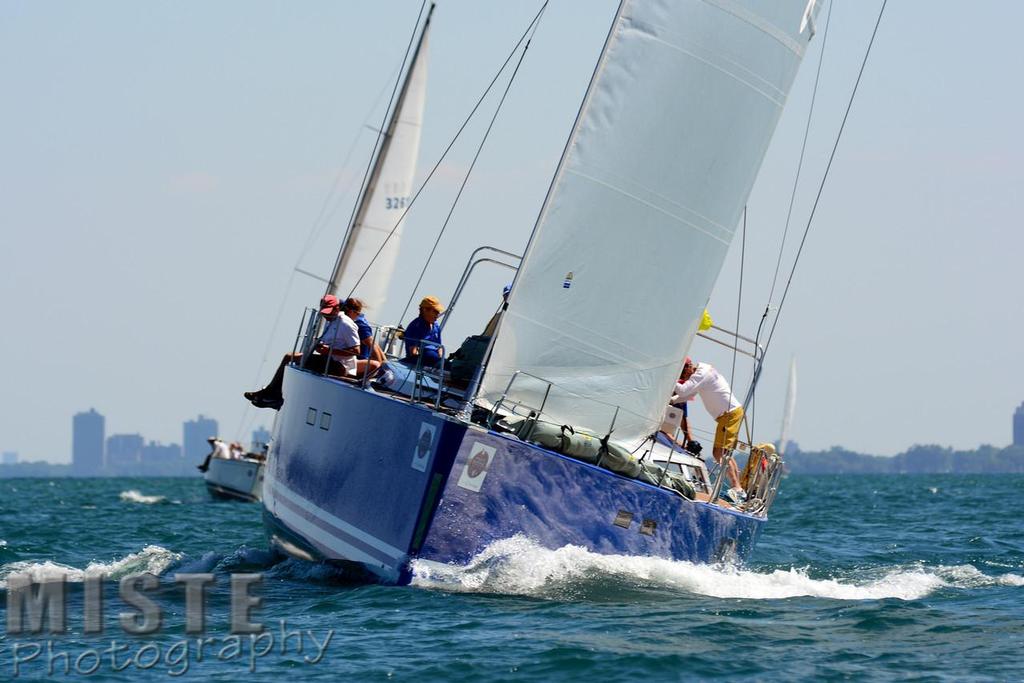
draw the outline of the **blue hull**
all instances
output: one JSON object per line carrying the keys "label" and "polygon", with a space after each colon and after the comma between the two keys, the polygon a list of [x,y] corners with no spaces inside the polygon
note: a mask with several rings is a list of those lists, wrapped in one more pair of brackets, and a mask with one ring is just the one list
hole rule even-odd
{"label": "blue hull", "polygon": [[697,562],[747,558],[766,520],[710,504],[686,500],[674,493],[439,414],[427,408],[288,367],[285,377],[284,402],[276,422],[263,491],[264,518],[274,545],[296,556],[342,562],[373,579],[390,583],[408,583],[412,559],[462,565],[495,541],[521,534],[550,549],[576,544],[596,553],[652,556]]}

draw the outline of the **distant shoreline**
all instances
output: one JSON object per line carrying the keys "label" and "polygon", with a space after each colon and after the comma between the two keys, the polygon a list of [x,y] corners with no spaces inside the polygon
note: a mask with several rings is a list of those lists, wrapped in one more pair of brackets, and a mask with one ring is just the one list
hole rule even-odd
{"label": "distant shoreline", "polygon": [[1024,473],[1024,446],[1017,445],[1001,448],[985,445],[971,451],[959,451],[935,445],[915,445],[906,451],[893,456],[875,456],[848,451],[838,446],[826,451],[806,452],[796,449],[784,455],[787,469],[794,474],[1018,474]]}
{"label": "distant shoreline", "polygon": [[[970,451],[959,451],[935,445],[918,445],[894,456],[877,456],[848,451],[838,446],[826,451],[802,451],[795,446],[784,456],[787,472],[794,474],[1024,474],[1024,446],[1012,446],[1001,448],[985,445]],[[0,464],[0,479],[15,478],[80,478],[155,477],[187,478],[200,476],[193,465],[176,462],[163,469],[150,464],[107,469],[87,474],[75,473],[70,464],[56,464],[43,461]]]}

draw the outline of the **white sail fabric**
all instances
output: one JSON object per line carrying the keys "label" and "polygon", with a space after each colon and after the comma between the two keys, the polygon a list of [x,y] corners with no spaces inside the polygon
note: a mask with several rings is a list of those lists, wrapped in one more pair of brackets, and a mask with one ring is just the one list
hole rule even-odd
{"label": "white sail fabric", "polygon": [[795,356],[791,361],[788,384],[785,399],[784,411],[779,441],[779,454],[785,454],[790,442],[790,436],[795,409],[797,386],[797,380]]}
{"label": "white sail fabric", "polygon": [[[521,267],[487,370],[481,395],[496,402],[517,370],[545,381],[518,376],[507,399],[544,410],[546,418],[604,433],[619,408],[612,440],[629,443],[652,433],[657,427],[704,310],[809,39],[809,30],[799,31],[809,0],[625,0],[619,9]],[[553,384],[545,400],[546,381]]]}
{"label": "white sail fabric", "polygon": [[427,25],[404,85],[389,128],[393,128],[390,139],[385,141],[347,240],[343,247],[328,291],[344,297],[351,293],[365,301],[369,318],[377,319],[386,299],[401,241],[402,225],[387,239],[407,207],[412,196],[414,174],[418,158],[426,90],[427,64]]}

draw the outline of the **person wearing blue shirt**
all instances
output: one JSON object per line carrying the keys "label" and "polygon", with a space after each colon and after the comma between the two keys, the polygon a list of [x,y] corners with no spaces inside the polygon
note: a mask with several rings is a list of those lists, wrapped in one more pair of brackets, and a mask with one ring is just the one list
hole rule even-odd
{"label": "person wearing blue shirt", "polygon": [[406,355],[404,362],[414,366],[420,356],[424,366],[435,366],[440,362],[443,352],[440,327],[436,322],[444,308],[435,296],[427,296],[420,303],[418,317],[409,323],[404,332]]}
{"label": "person wearing blue shirt", "polygon": [[385,361],[383,352],[374,340],[373,328],[368,322],[362,312],[364,304],[359,298],[351,297],[344,302],[343,311],[356,325],[360,342],[360,352],[358,358],[362,360],[372,359],[381,363]]}

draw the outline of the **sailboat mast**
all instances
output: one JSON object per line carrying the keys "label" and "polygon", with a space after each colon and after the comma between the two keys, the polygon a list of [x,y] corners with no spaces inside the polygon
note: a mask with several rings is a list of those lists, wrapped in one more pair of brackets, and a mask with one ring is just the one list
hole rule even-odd
{"label": "sailboat mast", "polygon": [[352,251],[354,237],[357,227],[363,223],[379,180],[406,98],[427,34],[435,4],[431,3],[429,10],[407,70],[396,102],[383,133],[383,138],[374,159],[369,177],[357,201],[357,208],[352,221],[348,226],[325,293],[337,295],[344,271]]}

